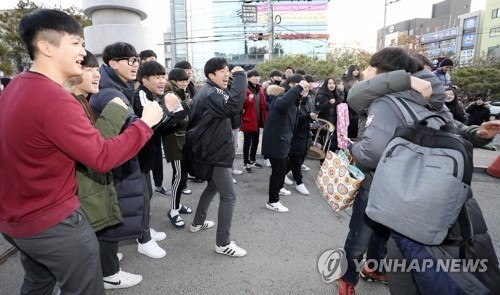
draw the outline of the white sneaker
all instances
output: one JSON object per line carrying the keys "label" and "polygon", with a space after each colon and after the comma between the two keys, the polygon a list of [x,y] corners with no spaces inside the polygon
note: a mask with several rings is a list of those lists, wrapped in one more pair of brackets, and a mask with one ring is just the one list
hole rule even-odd
{"label": "white sneaker", "polygon": [[137,275],[130,273],[125,272],[120,269],[119,272],[113,275],[109,276],[103,278],[104,285],[104,289],[113,289],[128,288],[136,285],[140,283],[143,279],[141,275]]}
{"label": "white sneaker", "polygon": [[150,232],[151,238],[158,242],[164,240],[166,237],[166,233],[164,232],[158,232],[151,228],[150,227]]}
{"label": "white sneaker", "polygon": [[286,195],[291,195],[291,191],[288,190],[284,188],[281,188],[279,194],[279,195],[288,196]]}
{"label": "white sneaker", "polygon": [[118,260],[121,261],[123,258],[123,254],[119,252],[120,253],[117,253]]}
{"label": "white sneaker", "polygon": [[239,175],[243,174],[243,171],[242,170],[234,169],[234,167],[231,171],[232,174],[235,175]]}
{"label": "white sneaker", "polygon": [[267,167],[271,167],[271,164],[269,159],[265,159],[264,161],[264,165]]}
{"label": "white sneaker", "polygon": [[246,250],[243,249],[236,245],[235,241],[231,241],[229,245],[223,246],[215,246],[215,251],[218,253],[234,257],[242,257],[246,255],[247,254]]}
{"label": "white sneaker", "polygon": [[286,175],[285,174],[284,183],[288,185],[293,185],[293,181]]}
{"label": "white sneaker", "polygon": [[203,225],[194,225],[192,222],[190,226],[190,231],[193,232],[193,233],[203,229],[208,229],[213,227],[215,223],[212,221],[205,221]]}
{"label": "white sneaker", "polygon": [[162,258],[166,255],[166,251],[159,246],[158,245],[154,239],[151,239],[149,242],[141,244],[140,242],[138,245],[138,252],[152,258],[158,259]]}
{"label": "white sneaker", "polygon": [[279,201],[275,203],[266,203],[266,208],[271,210],[274,211],[284,213],[289,211],[288,208],[283,205],[282,205],[280,201]]}
{"label": "white sneaker", "polygon": [[309,192],[303,183],[301,184],[296,186],[296,190],[300,193],[304,195],[309,195]]}
{"label": "white sneaker", "polygon": [[236,179],[233,178],[233,184],[236,184],[237,183]]}
{"label": "white sneaker", "polygon": [[301,165],[301,170],[304,171],[310,171],[310,168],[304,164]]}
{"label": "white sneaker", "polygon": [[182,190],[182,193],[190,195],[188,194],[192,194],[192,192],[190,188],[186,187]]}

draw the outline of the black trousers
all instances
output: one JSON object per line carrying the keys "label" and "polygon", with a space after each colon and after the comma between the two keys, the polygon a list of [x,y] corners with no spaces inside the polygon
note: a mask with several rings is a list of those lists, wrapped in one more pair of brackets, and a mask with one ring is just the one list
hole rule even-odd
{"label": "black trousers", "polygon": [[304,161],[304,156],[295,155],[291,154],[288,159],[287,162],[287,172],[292,170],[293,178],[296,182],[297,186],[303,183],[303,180],[302,182],[303,177],[301,167]]}
{"label": "black trousers", "polygon": [[256,154],[259,143],[259,131],[255,132],[243,132],[244,136],[243,151],[243,155],[244,163],[245,165],[250,163],[256,161]]}
{"label": "black trousers", "polygon": [[119,243],[117,242],[111,242],[103,241],[99,240],[100,254],[101,262],[101,266],[103,277],[111,276],[119,272],[119,260],[117,256]]}
{"label": "black trousers", "polygon": [[286,174],[287,162],[287,158],[269,158],[272,168],[272,172],[270,177],[269,188],[269,203],[274,203],[279,201],[280,199],[279,195],[279,191],[283,188],[284,178]]}
{"label": "black trousers", "polygon": [[152,171],[154,183],[155,187],[159,187],[162,186],[163,180],[163,160],[162,156],[161,151],[157,154],[159,154],[158,160],[156,161]]}

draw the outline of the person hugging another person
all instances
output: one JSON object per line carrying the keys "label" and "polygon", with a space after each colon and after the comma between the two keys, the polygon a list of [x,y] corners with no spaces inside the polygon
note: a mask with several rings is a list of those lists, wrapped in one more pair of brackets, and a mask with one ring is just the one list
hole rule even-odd
{"label": "person hugging another person", "polygon": [[266,101],[263,88],[260,84],[260,76],[258,72],[254,70],[252,70],[247,73],[248,84],[245,101],[243,105],[243,113],[241,117],[241,125],[240,129],[244,135],[243,151],[244,169],[246,172],[251,173],[253,168],[262,168],[262,164],[256,162],[256,155],[259,142],[259,134],[260,136],[259,128],[263,128],[267,117]]}

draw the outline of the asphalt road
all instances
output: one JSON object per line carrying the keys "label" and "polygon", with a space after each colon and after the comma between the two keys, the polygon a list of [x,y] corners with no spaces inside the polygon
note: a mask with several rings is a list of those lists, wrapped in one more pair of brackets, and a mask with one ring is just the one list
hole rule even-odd
{"label": "asphalt road", "polygon": [[[325,251],[342,247],[347,233],[350,210],[334,214],[319,194],[314,182],[316,172],[319,168],[319,162],[307,159],[305,163],[313,169],[304,173],[304,182],[312,194],[308,196],[300,195],[293,186],[285,186],[293,192],[291,196],[282,197],[282,202],[291,210],[287,213],[278,213],[265,209],[270,168],[256,169],[251,173],[236,176],[237,201],[232,228],[232,238],[242,247],[248,251],[248,256],[241,258],[228,257],[215,253],[215,228],[194,233],[188,232],[188,227],[178,229],[171,225],[166,215],[172,199],[155,195],[152,201],[152,213],[151,224],[154,229],[167,232],[167,239],[158,243],[167,251],[167,257],[157,260],[137,253],[137,245],[131,242],[122,244],[120,251],[125,255],[120,265],[123,270],[143,275],[144,279],[138,286],[128,289],[110,291],[106,294],[336,294],[336,284],[323,282],[317,267],[318,259]],[[500,248],[500,180],[481,173],[474,173],[473,190],[483,211],[495,245]],[[23,271],[17,253],[0,266],[0,294],[18,294],[23,278]],[[356,288],[357,294],[389,294],[388,286],[361,281]],[[184,195],[181,202],[195,209],[199,196],[206,184],[188,183],[194,194]],[[208,219],[216,221],[218,202],[217,196],[209,210]],[[170,165],[164,165],[165,184],[169,183],[171,172]],[[193,215],[183,215],[187,225],[192,219]],[[235,163],[241,170],[242,160],[237,158]]]}

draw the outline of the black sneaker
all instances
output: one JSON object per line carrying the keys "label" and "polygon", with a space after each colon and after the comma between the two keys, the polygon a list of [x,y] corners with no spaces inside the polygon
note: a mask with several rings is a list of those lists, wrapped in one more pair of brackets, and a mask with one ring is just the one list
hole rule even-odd
{"label": "black sneaker", "polygon": [[188,180],[192,181],[196,183],[203,183],[204,181],[193,176],[189,174],[188,175]]}
{"label": "black sneaker", "polygon": [[159,188],[155,188],[155,192],[160,194],[164,196],[170,196],[172,195],[170,190],[166,190],[163,186]]}
{"label": "black sneaker", "polygon": [[253,167],[259,168],[263,168],[262,164],[259,163],[255,161],[251,162],[250,161],[250,166]]}
{"label": "black sneaker", "polygon": [[248,173],[251,173],[252,171],[251,166],[250,168],[250,164],[246,164],[244,167],[244,171]]}

